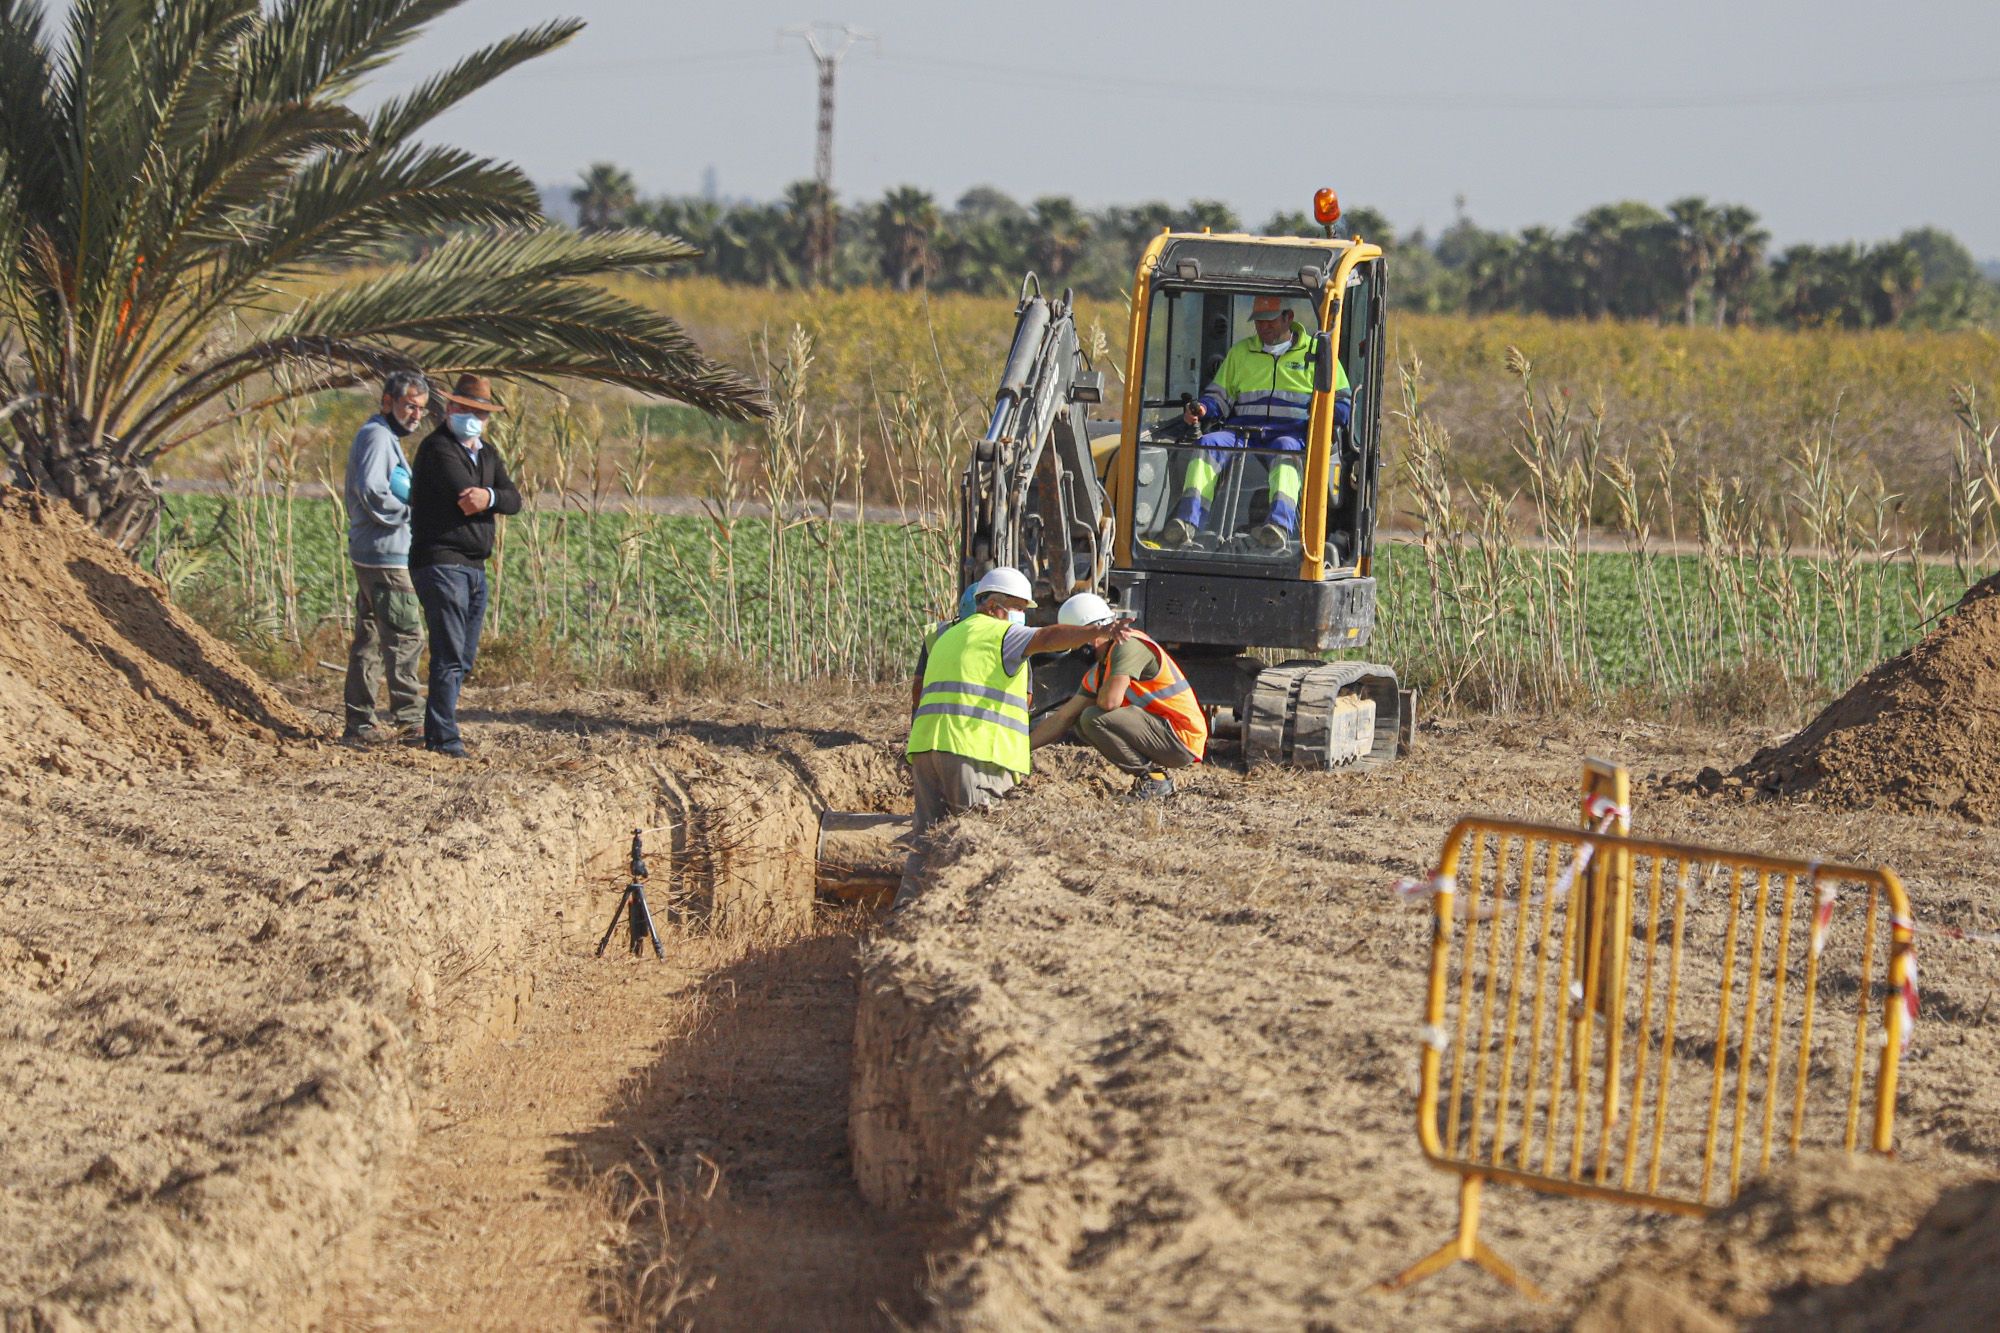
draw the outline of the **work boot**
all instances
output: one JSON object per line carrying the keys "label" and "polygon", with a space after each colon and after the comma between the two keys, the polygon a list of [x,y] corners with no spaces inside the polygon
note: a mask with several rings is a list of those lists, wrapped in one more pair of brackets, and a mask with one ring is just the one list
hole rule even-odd
{"label": "work boot", "polygon": [[1194,540],[1197,530],[1193,524],[1184,519],[1175,517],[1169,520],[1162,531],[1159,539],[1162,546],[1170,548],[1178,548],[1188,545]]}
{"label": "work boot", "polygon": [[1268,522],[1257,528],[1253,534],[1253,539],[1259,547],[1273,551],[1280,551],[1284,549],[1289,539],[1289,534],[1278,523]]}
{"label": "work boot", "polygon": [[1139,777],[1128,794],[1128,799],[1139,801],[1168,798],[1175,794],[1176,788],[1171,778],[1162,771],[1157,770]]}
{"label": "work boot", "polygon": [[388,729],[372,723],[358,728],[345,729],[339,738],[340,744],[353,748],[364,748],[389,743],[395,739],[395,733]]}

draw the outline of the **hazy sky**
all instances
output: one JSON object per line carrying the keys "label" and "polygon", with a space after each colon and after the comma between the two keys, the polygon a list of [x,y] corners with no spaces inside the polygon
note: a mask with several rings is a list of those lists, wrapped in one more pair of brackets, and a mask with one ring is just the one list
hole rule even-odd
{"label": "hazy sky", "polygon": [[947,204],[968,186],[989,182],[1022,199],[1062,192],[1090,207],[1155,198],[1222,197],[1254,225],[1279,208],[1304,208],[1320,183],[1381,210],[1400,228],[1447,225],[1462,193],[1470,216],[1486,227],[1561,226],[1597,202],[1701,195],[1758,209],[1777,242],[1881,239],[1920,223],[1952,230],[1981,257],[2000,256],[2000,186],[1992,169],[2000,106],[2000,4],[1979,0],[1932,4],[1632,2],[1348,3],[1343,0],[1105,3],[1082,0],[815,0],[693,5],[662,0],[470,0],[381,78],[394,87],[495,36],[570,12],[590,24],[569,46],[509,76],[437,124],[435,137],[516,161],[543,184],[570,181],[588,161],[611,160],[632,171],[646,194],[699,192],[709,166],[723,195],[768,198],[812,171],[816,82],[806,47],[777,30],[809,19],[855,24],[880,38],[857,46],[841,68],[834,156],[836,190],[850,201],[913,182]]}

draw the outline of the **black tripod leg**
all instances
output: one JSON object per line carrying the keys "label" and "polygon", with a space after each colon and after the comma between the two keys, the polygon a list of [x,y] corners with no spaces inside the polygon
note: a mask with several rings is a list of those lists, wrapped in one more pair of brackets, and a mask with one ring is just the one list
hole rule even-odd
{"label": "black tripod leg", "polygon": [[609,940],[615,932],[626,909],[626,901],[632,891],[628,888],[615,907],[609,926],[600,941],[596,949],[596,956],[602,957],[608,945]]}
{"label": "black tripod leg", "polygon": [[[659,960],[664,961],[664,953],[660,938],[657,933],[643,887],[634,886],[635,899],[633,909],[635,922],[643,919],[645,933],[650,939],[654,952]],[[639,951],[636,931],[633,948],[635,953]]]}

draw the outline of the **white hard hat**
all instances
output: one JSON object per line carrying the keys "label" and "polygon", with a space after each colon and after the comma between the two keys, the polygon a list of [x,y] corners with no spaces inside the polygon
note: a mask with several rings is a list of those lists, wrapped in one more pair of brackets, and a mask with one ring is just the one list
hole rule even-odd
{"label": "white hard hat", "polygon": [[999,566],[986,573],[974,587],[975,601],[983,601],[988,594],[998,593],[1017,598],[1025,602],[1030,609],[1036,605],[1032,596],[1032,589],[1027,577],[1018,570],[1010,567]]}
{"label": "white hard hat", "polygon": [[1096,626],[1116,618],[1116,614],[1103,597],[1093,593],[1086,592],[1073,595],[1064,602],[1058,611],[1058,624],[1065,626]]}

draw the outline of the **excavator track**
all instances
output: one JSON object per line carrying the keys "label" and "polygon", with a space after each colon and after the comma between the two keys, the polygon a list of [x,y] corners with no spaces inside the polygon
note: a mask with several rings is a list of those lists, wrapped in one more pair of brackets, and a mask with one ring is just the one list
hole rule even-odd
{"label": "excavator track", "polygon": [[1392,668],[1363,661],[1274,666],[1258,673],[1247,696],[1242,719],[1243,753],[1246,764],[1269,763],[1316,770],[1343,768],[1358,772],[1379,769],[1395,761],[1402,729],[1403,696]]}

